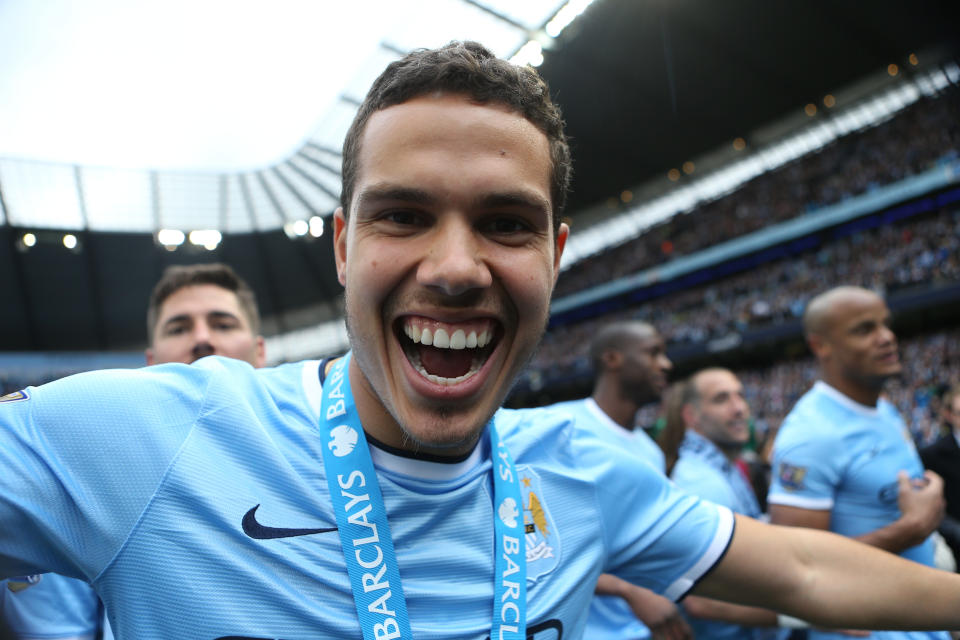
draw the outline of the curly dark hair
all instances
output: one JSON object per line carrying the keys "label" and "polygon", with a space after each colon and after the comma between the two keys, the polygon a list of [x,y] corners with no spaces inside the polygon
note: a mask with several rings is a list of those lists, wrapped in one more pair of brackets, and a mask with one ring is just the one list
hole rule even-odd
{"label": "curly dark hair", "polygon": [[559,108],[551,100],[548,86],[532,67],[516,65],[496,57],[478,42],[450,42],[439,49],[419,49],[388,65],[382,74],[376,79],[359,109],[345,138],[342,156],[342,181],[341,200],[345,214],[349,217],[349,208],[357,175],[362,136],[367,122],[373,113],[426,94],[444,92],[465,94],[478,103],[501,103],[520,113],[546,135],[549,142],[552,167],[551,187],[554,229],[559,225],[572,173],[571,154],[564,131],[564,125]]}

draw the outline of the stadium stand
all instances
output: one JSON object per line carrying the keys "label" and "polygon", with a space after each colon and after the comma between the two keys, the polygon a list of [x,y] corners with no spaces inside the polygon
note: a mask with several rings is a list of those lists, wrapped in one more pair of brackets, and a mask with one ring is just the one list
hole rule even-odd
{"label": "stadium stand", "polygon": [[[808,298],[827,287],[846,282],[884,292],[896,314],[906,370],[903,378],[887,389],[902,413],[909,417],[914,437],[920,445],[936,438],[936,397],[945,385],[960,378],[960,332],[950,328],[960,297],[960,195],[954,178],[931,189],[898,200],[892,197],[924,175],[960,173],[960,126],[950,114],[960,112],[960,93],[952,89],[917,103],[870,130],[846,136],[820,151],[755,179],[733,193],[658,225],[637,239],[586,260],[561,275],[552,323],[542,346],[510,400],[513,406],[533,405],[581,394],[590,369],[585,350],[594,328],[611,320],[638,319],[653,323],[666,338],[680,375],[708,361],[734,366],[749,392],[759,434],[775,428],[815,378],[815,367],[800,338],[800,318]],[[715,260],[672,279],[637,278],[637,271],[667,272],[670,265],[698,259],[725,242],[732,245],[746,237],[759,239],[753,250],[728,260]],[[820,215],[845,208],[855,212],[836,224],[813,224]],[[770,242],[762,243],[762,233],[809,223],[810,233],[770,235]],[[652,405],[639,413],[638,424],[652,425],[659,409]],[[605,288],[613,292],[605,298],[595,294]],[[582,305],[576,299],[594,297]]]}

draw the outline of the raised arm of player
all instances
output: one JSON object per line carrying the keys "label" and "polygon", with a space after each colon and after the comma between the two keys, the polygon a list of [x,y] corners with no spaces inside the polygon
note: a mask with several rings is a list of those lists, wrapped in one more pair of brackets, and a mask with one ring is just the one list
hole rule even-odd
{"label": "raised arm of player", "polygon": [[734,537],[724,558],[692,591],[698,595],[773,609],[824,627],[920,630],[960,629],[960,575],[933,569],[832,533],[805,528],[768,525],[737,515]]}

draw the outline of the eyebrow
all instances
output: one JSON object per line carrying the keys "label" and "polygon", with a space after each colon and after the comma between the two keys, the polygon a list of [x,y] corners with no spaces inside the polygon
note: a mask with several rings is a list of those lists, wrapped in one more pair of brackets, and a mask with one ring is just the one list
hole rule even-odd
{"label": "eyebrow", "polygon": [[[357,196],[357,204],[356,209],[361,210],[371,202],[388,201],[399,201],[408,203],[428,205],[435,203],[437,199],[426,190],[410,187],[382,183],[373,185],[360,192]],[[472,206],[479,208],[522,207],[549,215],[552,210],[549,201],[538,194],[522,190],[513,190],[480,195],[472,202]]]}
{"label": "eyebrow", "polygon": [[436,200],[427,191],[415,188],[398,186],[387,183],[381,183],[370,186],[358,193],[356,209],[361,210],[371,202],[388,201],[399,201],[417,204],[430,204]]}
{"label": "eyebrow", "polygon": [[[161,328],[165,328],[171,325],[192,320],[192,316],[188,314],[179,314],[169,318],[162,323]],[[231,312],[215,310],[205,314],[208,317],[214,319],[229,319],[239,321],[239,317]]]}

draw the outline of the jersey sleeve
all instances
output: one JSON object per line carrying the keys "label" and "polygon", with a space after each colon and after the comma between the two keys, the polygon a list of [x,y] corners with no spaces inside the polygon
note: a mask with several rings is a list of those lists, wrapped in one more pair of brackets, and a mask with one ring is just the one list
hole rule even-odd
{"label": "jersey sleeve", "polygon": [[671,477],[675,484],[682,489],[707,501],[732,509],[736,506],[732,495],[725,479],[720,477],[697,458],[684,459],[681,455],[674,467]]}
{"label": "jersey sleeve", "polygon": [[76,375],[5,397],[0,408],[0,577],[51,571],[91,581],[107,565],[132,530],[187,434],[197,420],[209,374],[197,368],[180,365],[166,365],[138,370],[102,371]]}
{"label": "jersey sleeve", "polygon": [[3,620],[12,632],[23,638],[57,638],[94,639],[101,621],[99,601],[91,586],[82,581],[54,574],[43,574],[22,577],[0,582],[0,612]]}
{"label": "jersey sleeve", "polygon": [[[623,458],[612,468],[612,472],[600,479],[597,485],[599,508],[603,518],[603,529],[609,554],[605,571],[676,600],[686,594],[723,556],[733,536],[733,514],[729,509],[702,500],[682,490],[648,464],[631,464],[629,459]],[[605,454],[613,458],[617,450],[612,448]]]}
{"label": "jersey sleeve", "polygon": [[788,415],[775,440],[770,487],[768,493],[768,503],[814,510],[828,510],[833,508],[836,488],[840,483],[843,464],[841,459],[845,451],[843,443],[826,431],[818,428],[825,419],[806,408]]}

